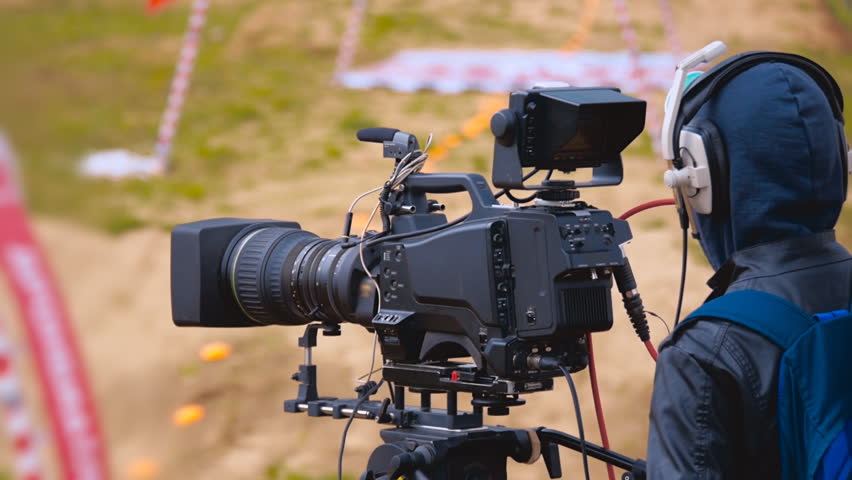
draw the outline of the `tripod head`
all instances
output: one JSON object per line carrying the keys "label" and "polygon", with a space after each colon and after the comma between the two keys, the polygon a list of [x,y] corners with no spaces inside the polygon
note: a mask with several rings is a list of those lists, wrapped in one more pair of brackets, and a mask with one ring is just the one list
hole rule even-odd
{"label": "tripod head", "polygon": [[[379,383],[370,382],[358,388],[359,398],[319,397],[316,387],[317,374],[316,366],[311,364],[311,349],[316,346],[317,332],[322,330],[325,335],[339,335],[339,326],[309,324],[298,343],[305,351],[306,364],[300,365],[293,379],[299,381],[299,397],[284,402],[284,411],[291,413],[305,413],[313,417],[328,416],[338,419],[365,419],[392,426],[379,434],[385,443],[374,450],[360,480],[395,480],[401,478],[416,480],[444,480],[473,479],[506,480],[506,462],[508,457],[520,463],[532,463],[543,457],[550,478],[561,478],[562,472],[558,447],[562,446],[579,452],[583,450],[590,456],[625,470],[622,480],[645,480],[645,461],[630,458],[565,433],[543,427],[525,430],[485,425],[482,417],[486,408],[489,415],[508,415],[511,407],[525,404],[510,382],[477,374],[476,365],[451,362],[409,365],[389,363],[382,368],[383,380]],[[459,392],[472,393],[472,412],[460,411],[458,405]],[[371,400],[384,382],[388,382],[391,394],[382,400]],[[433,395],[446,395],[446,409],[432,408]],[[406,405],[406,390],[419,396],[419,406]],[[550,390],[554,386],[551,378],[542,387]]]}

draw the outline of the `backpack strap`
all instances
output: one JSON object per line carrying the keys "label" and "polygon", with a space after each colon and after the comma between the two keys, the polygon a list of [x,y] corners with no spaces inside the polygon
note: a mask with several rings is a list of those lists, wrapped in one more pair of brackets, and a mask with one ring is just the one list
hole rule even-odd
{"label": "backpack strap", "polygon": [[782,349],[786,350],[807,330],[816,323],[815,319],[790,302],[778,296],[757,290],[743,290],[729,293],[708,302],[701,306],[682,321],[678,328],[699,318],[709,317],[723,319],[749,328],[761,334],[778,345]]}

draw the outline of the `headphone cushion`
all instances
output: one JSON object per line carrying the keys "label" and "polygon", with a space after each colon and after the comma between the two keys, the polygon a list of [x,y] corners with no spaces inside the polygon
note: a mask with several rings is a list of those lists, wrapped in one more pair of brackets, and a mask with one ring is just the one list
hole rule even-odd
{"label": "headphone cushion", "polygon": [[710,120],[706,118],[697,118],[684,127],[684,129],[699,135],[703,142],[711,178],[712,206],[712,215],[716,218],[727,218],[730,211],[730,204],[729,187],[730,183],[729,170],[729,165],[724,142],[717,126]]}
{"label": "headphone cushion", "polygon": [[844,167],[843,172],[847,174],[843,176],[843,181],[844,197],[847,190],[848,190],[848,178],[851,173],[852,175],[852,165],[850,165],[850,161],[852,161],[852,151],[849,146],[846,138],[844,124],[838,122],[837,126],[840,146],[841,150],[841,157]]}

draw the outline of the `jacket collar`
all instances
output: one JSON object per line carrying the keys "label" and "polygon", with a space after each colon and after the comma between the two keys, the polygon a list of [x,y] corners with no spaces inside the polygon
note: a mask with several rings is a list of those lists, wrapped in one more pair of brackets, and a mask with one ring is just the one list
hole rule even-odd
{"label": "jacket collar", "polygon": [[836,242],[834,230],[760,244],[735,252],[708,281],[707,285],[713,290],[707,300],[723,295],[732,284],[757,278],[773,276],[788,272],[839,261],[849,258],[849,254],[845,248]]}

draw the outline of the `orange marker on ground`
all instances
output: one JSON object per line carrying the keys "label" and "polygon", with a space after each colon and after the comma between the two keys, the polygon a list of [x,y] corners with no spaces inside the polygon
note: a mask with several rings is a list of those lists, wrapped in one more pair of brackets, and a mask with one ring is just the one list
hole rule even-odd
{"label": "orange marker on ground", "polygon": [[231,352],[231,348],[229,344],[222,342],[213,342],[205,345],[199,352],[200,357],[205,361],[210,362],[222,360],[230,356]]}
{"label": "orange marker on ground", "polygon": [[187,426],[195,423],[203,419],[205,412],[204,408],[200,405],[195,404],[191,404],[178,408],[173,415],[173,422],[176,426],[181,427]]}
{"label": "orange marker on ground", "polygon": [[146,480],[154,478],[160,473],[159,463],[155,460],[151,458],[139,458],[131,463],[128,469],[128,475],[131,479],[138,480]]}

